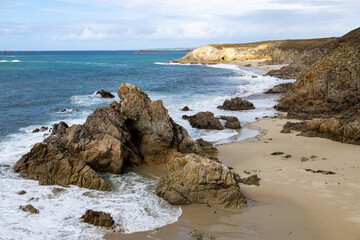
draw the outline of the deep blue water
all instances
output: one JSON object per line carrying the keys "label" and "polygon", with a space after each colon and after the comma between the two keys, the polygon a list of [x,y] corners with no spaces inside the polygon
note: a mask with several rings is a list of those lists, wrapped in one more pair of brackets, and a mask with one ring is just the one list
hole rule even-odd
{"label": "deep blue water", "polygon": [[160,97],[167,95],[169,99],[163,99],[165,106],[177,103],[193,101],[197,95],[222,95],[234,92],[238,82],[230,82],[224,83],[226,77],[237,75],[231,69],[213,68],[195,65],[190,66],[164,65],[153,64],[157,62],[166,62],[180,58],[187,53],[183,52],[159,52],[141,53],[133,51],[62,51],[54,52],[14,52],[10,54],[0,54],[0,87],[1,91],[0,98],[0,139],[11,133],[15,133],[22,127],[33,125],[41,125],[51,121],[55,121],[64,116],[57,112],[62,109],[90,110],[96,107],[105,106],[103,102],[89,106],[82,106],[73,102],[71,96],[89,95],[100,89],[115,92],[120,83],[127,82],[140,86],[143,90]]}

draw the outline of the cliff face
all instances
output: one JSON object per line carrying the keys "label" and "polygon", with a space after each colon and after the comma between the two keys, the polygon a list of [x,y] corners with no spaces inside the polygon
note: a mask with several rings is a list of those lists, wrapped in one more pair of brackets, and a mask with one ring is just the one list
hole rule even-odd
{"label": "cliff face", "polygon": [[258,59],[264,59],[271,60],[271,63],[291,63],[299,61],[299,57],[304,53],[333,40],[333,38],[325,38],[321,39],[295,40],[267,41],[251,43],[239,44],[206,45],[195,49],[179,60],[175,60],[172,62],[185,63],[235,63],[239,61]]}
{"label": "cliff face", "polygon": [[326,117],[348,118],[353,116],[360,108],[360,27],[342,37],[332,42],[325,53],[316,61],[298,76],[297,80],[293,85],[292,91],[289,92],[281,99],[276,107],[278,110],[287,111],[293,116],[302,118],[321,117]]}

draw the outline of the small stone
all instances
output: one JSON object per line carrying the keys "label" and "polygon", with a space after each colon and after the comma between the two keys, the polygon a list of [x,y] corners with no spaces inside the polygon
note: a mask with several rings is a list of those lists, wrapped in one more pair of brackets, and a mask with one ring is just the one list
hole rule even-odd
{"label": "small stone", "polygon": [[17,194],[22,195],[26,194],[27,192],[24,190],[19,191]]}
{"label": "small stone", "polygon": [[35,208],[35,207],[30,204],[29,204],[25,206],[20,206],[19,208],[25,212],[28,212],[34,214],[39,214],[39,210]]}
{"label": "small stone", "polygon": [[66,189],[54,187],[52,190],[52,192],[54,195],[58,194],[62,192],[65,192],[66,190]]}
{"label": "small stone", "polygon": [[315,155],[311,155],[310,158],[313,159],[317,158],[317,156]]}
{"label": "small stone", "polygon": [[301,160],[301,162],[305,162],[309,160],[308,158],[304,157],[302,157]]}
{"label": "small stone", "polygon": [[189,111],[190,110],[188,106],[184,106],[186,107],[182,108],[182,111]]}
{"label": "small stone", "polygon": [[291,158],[292,156],[288,154],[283,157],[285,158]]}
{"label": "small stone", "polygon": [[191,231],[189,232],[191,233],[189,233],[191,237],[197,240],[202,240],[203,238],[203,233],[200,232],[194,229]]}
{"label": "small stone", "polygon": [[282,152],[278,151],[280,152],[274,152],[270,154],[272,155],[283,155],[285,153],[283,152]]}

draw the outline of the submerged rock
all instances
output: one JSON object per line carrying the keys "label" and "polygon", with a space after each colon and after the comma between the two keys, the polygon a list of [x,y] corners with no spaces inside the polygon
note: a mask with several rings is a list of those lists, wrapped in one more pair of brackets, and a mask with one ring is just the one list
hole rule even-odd
{"label": "submerged rock", "polygon": [[82,218],[84,222],[97,226],[105,227],[107,228],[111,228],[114,224],[115,222],[111,216],[110,213],[107,213],[99,211],[94,211],[90,209],[87,209],[85,213],[81,218]]}
{"label": "submerged rock", "polygon": [[225,110],[237,111],[240,110],[250,110],[255,109],[254,105],[250,102],[246,100],[242,100],[241,98],[237,97],[236,98],[228,99],[227,99],[224,101],[222,106],[218,106],[217,108]]}
{"label": "submerged rock", "polygon": [[102,90],[96,92],[96,94],[98,94],[103,98],[115,98],[115,96],[109,92],[106,91],[102,89]]}
{"label": "submerged rock", "polygon": [[206,129],[221,130],[225,129],[224,128],[221,124],[218,118],[214,117],[214,114],[210,112],[200,112],[192,116],[183,116],[183,118],[188,120],[191,126],[195,128]]}

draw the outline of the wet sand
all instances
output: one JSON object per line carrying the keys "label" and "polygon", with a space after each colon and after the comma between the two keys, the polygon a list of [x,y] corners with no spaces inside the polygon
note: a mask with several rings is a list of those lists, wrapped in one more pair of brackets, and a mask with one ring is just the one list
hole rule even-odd
{"label": "wet sand", "polygon": [[[344,144],[325,139],[296,136],[297,133],[284,134],[280,133],[282,126],[287,120],[278,118],[276,119],[263,119],[249,125],[249,127],[259,129],[262,133],[257,137],[240,142],[219,146],[219,160],[225,164],[232,167],[243,177],[248,175],[244,171],[256,174],[262,179],[259,186],[250,186],[241,184],[241,190],[251,201],[252,206],[243,211],[235,210],[220,210],[201,205],[182,206],[183,213],[178,222],[174,223],[153,231],[130,234],[107,234],[105,239],[193,239],[188,233],[193,229],[210,234],[217,239],[249,239],[253,240],[262,239],[339,239],[360,240],[360,178],[358,173],[360,169],[360,146]],[[305,169],[334,171],[335,175],[327,175],[305,171]],[[277,151],[285,152],[283,155],[270,155]],[[291,155],[290,159],[283,157],[287,154]],[[302,157],[308,158],[308,161],[301,161]]]}

